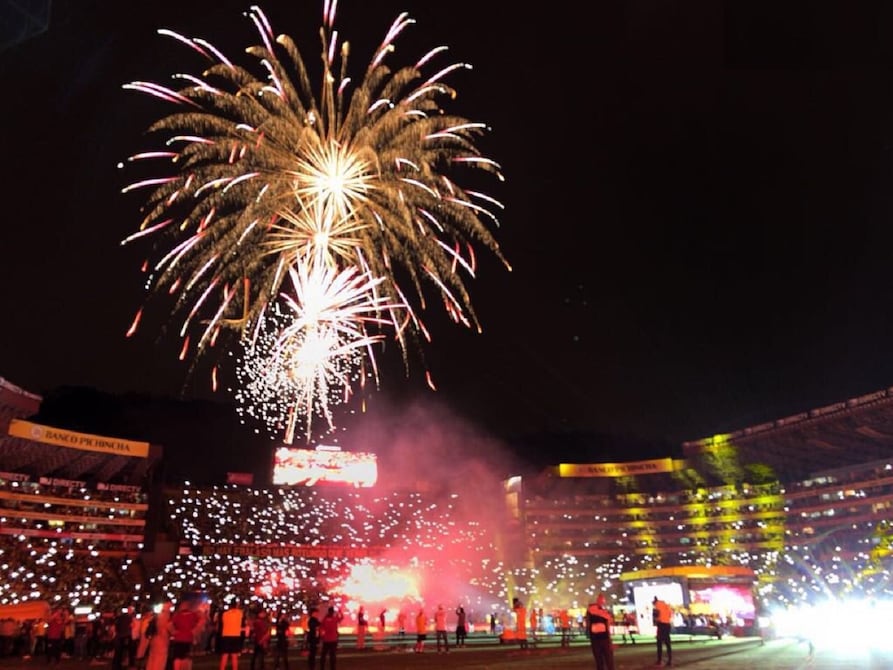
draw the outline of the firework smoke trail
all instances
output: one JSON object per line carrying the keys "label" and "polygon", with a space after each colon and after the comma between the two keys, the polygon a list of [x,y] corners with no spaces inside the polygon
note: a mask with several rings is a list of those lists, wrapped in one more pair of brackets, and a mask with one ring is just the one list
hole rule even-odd
{"label": "firework smoke trail", "polygon": [[[289,329],[280,309],[278,318],[265,318],[281,299],[283,282],[294,267],[309,266],[304,279],[323,277],[314,269],[320,264],[339,269],[358,267],[374,296],[367,302],[382,307],[374,323],[379,333],[390,332],[406,354],[407,339],[431,338],[418,313],[428,290],[439,295],[449,316],[458,323],[479,328],[465,283],[475,272],[474,244],[484,245],[505,262],[491,231],[502,204],[487,195],[464,189],[443,170],[479,170],[502,179],[498,164],[480,154],[474,141],[486,131],[485,125],[443,112],[438,101],[455,98],[455,91],[443,82],[451,72],[471,66],[463,63],[448,64],[427,77],[421,73],[447,50],[436,47],[413,65],[391,70],[385,62],[401,32],[414,22],[404,13],[394,21],[354,90],[346,74],[349,48],[334,29],[335,3],[326,2],[321,32],[323,70],[318,98],[312,91],[308,72],[298,47],[288,35],[274,35],[263,12],[255,6],[247,13],[262,41],[246,51],[257,60],[261,77],[234,63],[206,41],[163,30],[159,32],[193,49],[211,63],[201,76],[178,74],[179,90],[149,82],[134,82],[124,86],[181,107],[152,125],[149,132],[162,136],[166,148],[133,155],[130,162],[162,162],[168,166],[162,175],[135,182],[123,191],[148,191],[141,227],[123,243],[149,236],[158,242],[159,258],[149,265],[149,292],[174,295],[173,318],[181,317],[182,356],[201,357],[226,330],[251,343],[259,327]],[[306,324],[288,342],[309,344],[311,332],[324,352],[343,352],[347,327],[332,332]],[[336,371],[347,359],[362,367],[362,361],[349,356],[338,364],[314,366],[313,387],[340,386],[345,373]],[[364,324],[349,350],[371,358],[372,348]],[[277,334],[267,357],[291,351]],[[143,312],[141,308],[128,334],[133,333]]]}

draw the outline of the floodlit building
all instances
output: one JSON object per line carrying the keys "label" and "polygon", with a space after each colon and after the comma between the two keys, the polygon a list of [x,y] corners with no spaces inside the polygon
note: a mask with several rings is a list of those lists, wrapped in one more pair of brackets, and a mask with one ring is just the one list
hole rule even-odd
{"label": "floodlit building", "polygon": [[[810,602],[833,595],[879,595],[889,591],[890,519],[893,500],[893,388],[727,434],[684,443],[684,459],[661,459],[621,463],[562,464],[549,469],[540,476],[507,484],[507,497],[518,522],[521,544],[526,547],[526,571],[536,576],[533,598],[547,604],[556,599],[551,593],[571,592],[582,603],[600,591],[611,592],[618,607],[629,606],[633,595],[621,580],[635,579],[635,573],[672,568],[727,566],[753,570],[756,593],[764,599],[791,603]],[[594,571],[600,578],[594,582],[586,577]]]}

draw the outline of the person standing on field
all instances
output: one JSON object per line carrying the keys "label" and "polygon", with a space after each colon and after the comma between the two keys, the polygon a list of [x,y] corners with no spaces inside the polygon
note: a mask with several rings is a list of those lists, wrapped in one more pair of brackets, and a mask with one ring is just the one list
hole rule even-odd
{"label": "person standing on field", "polygon": [[237,670],[239,657],[243,648],[244,611],[232,597],[225,610],[218,617],[218,646],[217,650],[220,656],[219,670],[226,670],[228,662],[233,670]]}
{"label": "person standing on field", "polygon": [[442,650],[445,654],[449,652],[448,635],[446,620],[446,613],[443,605],[438,605],[435,615],[435,627],[436,647],[439,654]]}
{"label": "person standing on field", "polygon": [[611,614],[606,608],[605,596],[600,594],[595,602],[588,606],[586,616],[586,625],[597,670],[615,670],[613,644],[611,637],[611,627],[613,623],[613,618]]}
{"label": "person standing on field", "polygon": [[467,634],[467,619],[465,611],[463,607],[460,605],[456,608],[457,622],[455,635],[456,635],[455,641],[457,647],[464,647]]}
{"label": "person standing on field", "polygon": [[673,612],[669,604],[655,596],[652,603],[653,611],[653,621],[657,628],[657,636],[656,641],[657,649],[657,665],[661,665],[662,659],[662,649],[666,647],[666,666],[672,666],[672,652],[670,635]]}
{"label": "person standing on field", "polygon": [[423,607],[420,607],[416,619],[416,628],[417,634],[416,639],[416,643],[414,651],[421,654],[424,650],[424,645],[426,640],[427,634],[428,621]]}
{"label": "person standing on field", "polygon": [[326,660],[330,658],[329,670],[335,670],[336,658],[339,634],[339,624],[344,616],[332,606],[330,606],[320,625],[322,648],[320,659],[320,664],[321,670],[326,670]]}

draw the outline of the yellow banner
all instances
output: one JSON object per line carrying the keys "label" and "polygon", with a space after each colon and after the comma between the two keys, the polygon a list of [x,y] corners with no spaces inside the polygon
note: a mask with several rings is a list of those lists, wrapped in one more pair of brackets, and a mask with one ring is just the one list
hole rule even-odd
{"label": "yellow banner", "polygon": [[8,435],[38,442],[81,450],[144,458],[148,456],[149,442],[140,442],[76,432],[41,425],[18,419],[14,419],[10,422]]}
{"label": "yellow banner", "polygon": [[663,458],[642,461],[619,463],[573,464],[559,464],[559,477],[614,477],[661,473],[670,472],[674,470],[672,458]]}

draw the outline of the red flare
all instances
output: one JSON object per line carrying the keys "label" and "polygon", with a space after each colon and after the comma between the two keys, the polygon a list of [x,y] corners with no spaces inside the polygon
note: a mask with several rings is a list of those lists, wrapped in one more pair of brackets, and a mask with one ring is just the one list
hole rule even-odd
{"label": "red flare", "polygon": [[184,340],[179,356],[179,360],[184,360],[188,352],[190,337],[187,335]]}
{"label": "red flare", "polygon": [[137,312],[133,321],[126,333],[126,337],[131,337],[136,331],[142,316],[143,308],[140,308]]}

